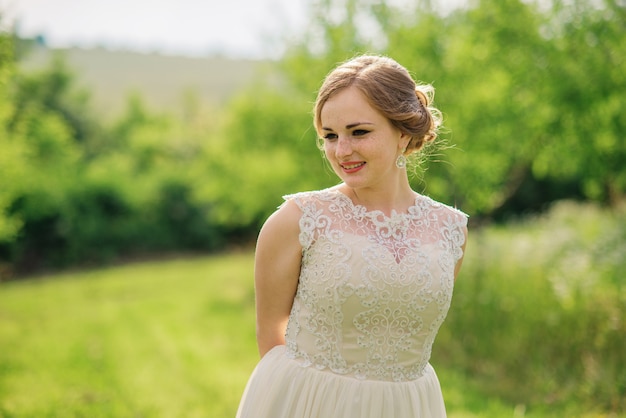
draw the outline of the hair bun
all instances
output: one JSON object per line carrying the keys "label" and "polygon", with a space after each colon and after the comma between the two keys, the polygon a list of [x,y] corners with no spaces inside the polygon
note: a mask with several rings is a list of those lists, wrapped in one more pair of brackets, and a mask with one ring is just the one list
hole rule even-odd
{"label": "hair bun", "polygon": [[416,86],[415,91],[417,97],[423,107],[427,107],[429,104],[428,96],[427,96],[425,92],[421,91],[420,86]]}

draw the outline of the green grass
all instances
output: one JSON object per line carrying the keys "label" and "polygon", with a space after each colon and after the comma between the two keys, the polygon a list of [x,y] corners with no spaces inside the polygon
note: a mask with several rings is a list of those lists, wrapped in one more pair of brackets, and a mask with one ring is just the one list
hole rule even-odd
{"label": "green grass", "polygon": [[[0,417],[233,417],[244,386],[258,359],[254,331],[253,254],[249,251],[225,255],[146,262],[90,271],[59,274],[0,284]],[[623,418],[623,397],[626,374],[623,344],[626,333],[626,288],[622,275],[626,242],[623,212],[609,213],[589,206],[560,206],[544,217],[504,228],[494,227],[473,231],[463,272],[457,284],[450,314],[435,344],[432,362],[440,378],[450,418],[539,418],[556,417]]]}
{"label": "green grass", "polygon": [[252,276],[252,258],[249,254],[144,263],[88,272],[67,274],[5,284],[0,289],[0,417],[233,417],[246,381],[257,359],[255,345]]}
{"label": "green grass", "polygon": [[[3,284],[0,289],[0,417],[233,417],[246,382],[258,358],[254,338],[254,299],[252,281],[252,253],[143,263],[92,271],[56,275]],[[513,408],[495,400],[485,402],[483,394],[467,392],[468,381],[461,376],[444,370],[439,372],[447,395],[451,418],[483,417],[486,412],[495,417],[513,416]]]}

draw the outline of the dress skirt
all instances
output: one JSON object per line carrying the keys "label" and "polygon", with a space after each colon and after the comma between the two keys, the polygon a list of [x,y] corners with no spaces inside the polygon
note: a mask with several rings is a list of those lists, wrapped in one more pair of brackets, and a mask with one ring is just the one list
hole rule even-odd
{"label": "dress skirt", "polygon": [[312,366],[304,367],[296,360],[286,357],[286,347],[282,345],[273,348],[261,359],[250,378],[244,392],[237,414],[237,418],[446,418],[446,413],[441,388],[434,369],[428,364],[422,376],[416,380],[405,382],[362,380],[347,376],[339,375],[328,370],[319,370]]}

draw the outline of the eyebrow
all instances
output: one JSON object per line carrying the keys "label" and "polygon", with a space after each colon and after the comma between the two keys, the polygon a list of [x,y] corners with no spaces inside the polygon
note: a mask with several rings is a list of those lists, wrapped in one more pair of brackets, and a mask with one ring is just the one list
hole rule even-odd
{"label": "eyebrow", "polygon": [[[366,122],[355,122],[357,123],[353,123],[346,125],[345,129],[351,129],[358,126],[363,125],[374,125],[374,123]],[[322,130],[327,131],[333,131],[333,129],[326,127],[322,127]]]}

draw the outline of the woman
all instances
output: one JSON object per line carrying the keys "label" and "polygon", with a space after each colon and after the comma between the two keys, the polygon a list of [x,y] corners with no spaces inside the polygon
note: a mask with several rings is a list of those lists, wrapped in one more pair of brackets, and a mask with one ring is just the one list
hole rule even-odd
{"label": "woman", "polygon": [[462,261],[467,234],[467,215],[411,190],[407,174],[407,157],[436,138],[440,115],[430,104],[432,86],[416,85],[406,69],[388,57],[360,56],[337,67],[326,77],[316,100],[314,122],[325,156],[342,183],[329,189],[285,196],[286,202],[267,220],[259,235],[255,263],[255,280],[258,346],[261,358],[246,387],[237,416],[261,418],[445,417],[445,408],[437,376],[428,362],[435,336],[450,306],[454,282]]}

